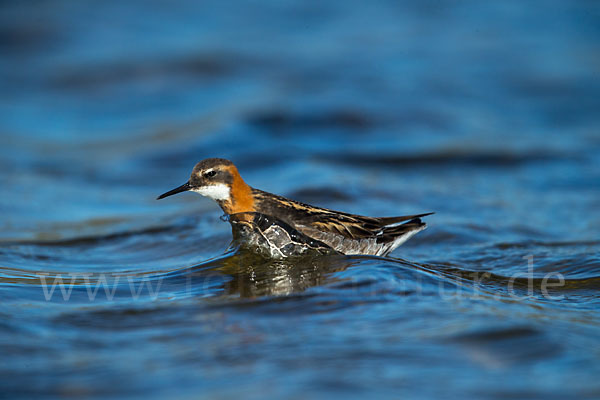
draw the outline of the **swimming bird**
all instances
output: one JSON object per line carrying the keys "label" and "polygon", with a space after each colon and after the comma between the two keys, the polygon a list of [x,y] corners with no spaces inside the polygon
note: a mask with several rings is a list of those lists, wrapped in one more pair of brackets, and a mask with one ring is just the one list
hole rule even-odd
{"label": "swimming bird", "polygon": [[157,197],[157,200],[186,191],[192,191],[215,200],[227,216],[235,217],[229,222],[240,221],[236,216],[257,215],[268,216],[260,221],[278,220],[279,226],[283,226],[287,232],[297,230],[305,243],[310,238],[316,243],[325,245],[340,253],[385,256],[427,226],[420,218],[434,213],[389,217],[366,217],[309,205],[251,187],[243,180],[236,167],[231,161],[220,158],[208,158],[196,164],[188,182]]}

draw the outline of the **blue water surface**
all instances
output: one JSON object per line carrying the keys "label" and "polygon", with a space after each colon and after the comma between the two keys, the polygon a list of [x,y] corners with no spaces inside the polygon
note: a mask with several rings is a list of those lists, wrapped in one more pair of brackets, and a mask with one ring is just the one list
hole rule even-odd
{"label": "blue water surface", "polygon": [[[2,2],[0,14],[0,394],[9,398],[117,397],[138,398],[389,398],[483,398],[596,399],[600,397],[600,212],[600,51],[600,7],[597,1],[287,1],[56,1]],[[192,193],[157,201],[154,197],[186,181],[194,164],[207,156],[232,159],[249,185],[316,205],[365,215],[387,216],[436,211],[427,220],[429,227],[387,257],[331,256],[289,261],[266,261],[242,252],[227,251],[232,234],[217,205]]]}

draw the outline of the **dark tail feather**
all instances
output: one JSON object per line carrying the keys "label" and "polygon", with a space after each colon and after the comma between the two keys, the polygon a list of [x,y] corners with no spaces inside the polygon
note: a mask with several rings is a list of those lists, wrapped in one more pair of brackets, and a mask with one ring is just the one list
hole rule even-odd
{"label": "dark tail feather", "polygon": [[418,220],[420,223],[420,218],[423,217],[434,214],[434,212],[431,212],[427,213],[413,215],[393,217],[385,217],[379,218],[383,226],[395,224],[401,222],[408,221],[410,221],[406,223],[410,223],[414,220]]}
{"label": "dark tail feather", "polygon": [[419,216],[411,219],[405,223],[384,228],[381,235],[378,238],[378,242],[393,242],[397,238],[406,234],[413,231],[420,231],[426,228],[427,224],[422,221]]}

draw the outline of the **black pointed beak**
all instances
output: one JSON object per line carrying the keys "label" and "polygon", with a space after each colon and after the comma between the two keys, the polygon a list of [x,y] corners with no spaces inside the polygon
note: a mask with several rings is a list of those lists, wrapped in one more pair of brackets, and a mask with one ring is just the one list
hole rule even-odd
{"label": "black pointed beak", "polygon": [[165,193],[164,193],[157,197],[157,200],[159,200],[172,195],[183,192],[188,191],[191,189],[189,182],[186,182],[186,183],[180,186]]}

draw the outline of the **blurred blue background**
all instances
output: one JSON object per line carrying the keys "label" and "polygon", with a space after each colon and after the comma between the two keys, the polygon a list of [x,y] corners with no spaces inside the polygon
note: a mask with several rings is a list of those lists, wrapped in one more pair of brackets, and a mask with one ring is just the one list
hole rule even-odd
{"label": "blurred blue background", "polygon": [[[371,393],[387,397],[482,397],[598,398],[598,335],[600,152],[600,7],[598,1],[283,1],[55,1],[1,2],[0,11],[0,342],[4,353],[0,389],[12,395],[162,396],[191,397],[361,395]],[[229,226],[219,220],[220,210],[209,201],[189,193],[156,203],[155,196],[184,182],[196,162],[210,156],[234,160],[249,185],[326,207],[373,216],[434,212],[427,229],[384,260],[350,259],[344,268],[327,266],[309,285],[295,266],[281,274],[267,268],[255,281],[237,271],[188,291],[176,285],[193,271],[223,271],[229,259],[203,264],[224,252],[230,237]],[[169,277],[158,300],[44,301],[38,271],[52,274],[86,273]],[[534,255],[536,280],[553,271],[566,277],[563,301],[550,302],[538,292],[522,303],[505,299],[508,277],[527,272],[526,255]],[[467,291],[458,301],[439,294],[445,284]],[[464,278],[477,271],[493,273],[491,281]],[[487,295],[475,301],[464,298],[482,289]],[[240,288],[223,288],[232,279],[241,279]]]}

